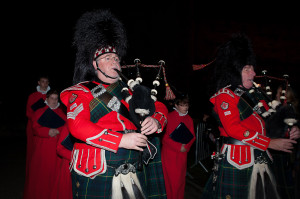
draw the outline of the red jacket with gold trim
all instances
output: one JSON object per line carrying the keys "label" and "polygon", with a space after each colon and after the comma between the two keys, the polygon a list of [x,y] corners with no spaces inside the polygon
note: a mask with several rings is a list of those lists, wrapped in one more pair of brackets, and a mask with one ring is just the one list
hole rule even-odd
{"label": "red jacket with gold trim", "polygon": [[254,148],[263,151],[267,151],[270,158],[271,158],[267,150],[270,140],[266,135],[265,124],[262,118],[255,111],[248,117],[242,120],[241,121],[240,115],[240,111],[238,107],[240,96],[236,94],[230,89],[225,87],[226,88],[221,89],[209,99],[214,104],[214,110],[217,114],[219,118],[222,125],[219,128],[221,136],[227,137],[231,137],[240,141],[246,145],[223,144],[222,148],[220,152],[225,153],[227,148],[227,158],[228,162],[237,168],[240,169],[246,168],[252,166],[254,163]]}
{"label": "red jacket with gold trim", "polygon": [[[81,175],[92,178],[99,174],[106,172],[105,150],[115,153],[117,153],[123,134],[120,132],[126,130],[136,130],[135,125],[127,118],[115,111],[112,111],[102,117],[95,123],[91,122],[90,107],[90,103],[94,98],[91,92],[82,82],[73,86],[62,91],[61,96],[60,95],[62,101],[67,107],[67,119],[70,132],[76,138],[83,142],[81,143],[75,143],[72,154],[72,162],[74,170]],[[161,125],[162,129],[166,126],[166,121],[167,109],[163,103],[157,101],[155,104],[156,109],[154,115],[151,116],[158,120]],[[120,101],[129,110],[129,105],[123,100]],[[99,85],[98,81],[92,83]],[[105,88],[109,85],[102,84]]]}

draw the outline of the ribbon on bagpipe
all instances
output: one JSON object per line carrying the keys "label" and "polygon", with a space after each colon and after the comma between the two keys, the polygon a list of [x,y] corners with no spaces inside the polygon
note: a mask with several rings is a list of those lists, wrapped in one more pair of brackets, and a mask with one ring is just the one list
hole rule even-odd
{"label": "ribbon on bagpipe", "polygon": [[[140,73],[138,67],[153,68],[159,68],[160,71],[162,68],[163,77],[165,84],[166,89],[166,93],[164,99],[167,100],[172,100],[176,97],[174,93],[170,87],[167,81],[166,74],[165,64],[155,65],[147,65],[140,63],[140,60],[138,59],[135,60],[136,64],[134,65],[124,65],[120,67],[123,68],[131,68],[136,67],[137,69],[137,80],[140,81]],[[165,62],[161,60],[159,63]],[[158,81],[157,77],[156,80]],[[153,83],[154,85],[154,82]]]}
{"label": "ribbon on bagpipe", "polygon": [[214,60],[206,64],[195,65],[197,64],[192,65],[193,70],[196,71],[194,70],[199,70],[204,68],[208,66],[214,62],[216,60]]}
{"label": "ribbon on bagpipe", "polygon": [[[270,113],[265,119],[266,126],[267,132],[267,136],[272,138],[285,137],[289,137],[289,132],[292,127],[297,123],[296,117],[295,110],[292,104],[288,103],[286,96],[287,92],[286,91],[289,85],[288,80],[288,75],[284,73],[283,78],[274,77],[267,75],[267,70],[262,70],[263,76],[257,76],[254,78],[264,78],[265,82],[265,92],[260,88],[262,87],[253,81],[255,87],[260,93],[264,95],[270,108],[268,112]],[[276,100],[272,100],[272,91],[270,87],[269,83],[271,79],[281,81],[282,91],[281,90],[280,102]]]}

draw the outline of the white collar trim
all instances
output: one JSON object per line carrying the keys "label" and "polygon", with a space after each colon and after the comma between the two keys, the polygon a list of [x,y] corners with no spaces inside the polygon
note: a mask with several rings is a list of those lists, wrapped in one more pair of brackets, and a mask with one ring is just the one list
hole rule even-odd
{"label": "white collar trim", "polygon": [[46,99],[44,102],[49,108],[53,110],[58,108],[60,105],[59,101],[57,105],[57,106],[53,108],[50,107]]}
{"label": "white collar trim", "polygon": [[172,108],[177,111],[180,117],[181,116],[186,116],[188,113],[188,111],[184,114],[179,111],[174,107]]}
{"label": "white collar trim", "polygon": [[48,86],[46,91],[41,90],[40,86],[38,85],[36,88],[38,92],[43,93],[41,94],[45,94],[50,90],[50,86]]}

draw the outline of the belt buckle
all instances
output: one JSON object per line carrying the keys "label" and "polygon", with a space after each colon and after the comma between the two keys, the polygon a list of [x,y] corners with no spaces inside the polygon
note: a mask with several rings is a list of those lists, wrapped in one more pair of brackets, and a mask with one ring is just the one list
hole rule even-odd
{"label": "belt buckle", "polygon": [[134,173],[136,172],[136,168],[134,167],[135,166],[129,163],[126,163],[119,166],[119,167],[115,169],[115,176],[118,176],[120,174],[126,175],[127,174],[130,172]]}
{"label": "belt buckle", "polygon": [[263,156],[259,156],[255,159],[254,163],[255,161],[255,164],[259,163],[260,164],[264,163],[267,164],[268,163],[267,158],[266,158]]}

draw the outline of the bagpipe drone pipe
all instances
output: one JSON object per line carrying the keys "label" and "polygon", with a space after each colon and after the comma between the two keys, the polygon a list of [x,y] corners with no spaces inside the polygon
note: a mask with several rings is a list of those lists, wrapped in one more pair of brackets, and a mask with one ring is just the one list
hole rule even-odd
{"label": "bagpipe drone pipe", "polygon": [[[139,59],[134,60],[135,65],[128,65],[122,66],[122,69],[127,68],[134,68],[136,71],[136,79],[128,79],[121,71],[117,70],[116,71],[124,82],[129,86],[125,87],[121,90],[125,97],[125,101],[129,104],[129,112],[130,120],[134,123],[138,130],[136,131],[141,132],[141,124],[144,119],[149,116],[153,115],[155,111],[155,106],[154,104],[157,100],[158,88],[160,84],[161,73],[163,72],[166,89],[166,94],[165,99],[167,100],[176,98],[172,91],[169,87],[166,81],[165,68],[164,69],[165,63],[163,60],[159,61],[159,65],[142,65]],[[148,136],[147,146],[144,151],[140,153],[140,158],[137,169],[141,169],[143,163],[148,164],[149,160],[154,158],[155,154],[156,156],[157,148],[151,142],[151,135]],[[141,84],[143,80],[141,76],[140,67],[158,68],[158,72],[153,83],[153,89]]]}
{"label": "bagpipe drone pipe", "polygon": [[[256,76],[257,80],[261,80],[262,84],[260,85],[254,82],[254,88],[257,93],[261,94],[269,107],[260,115],[264,118],[266,128],[267,136],[271,138],[288,138],[290,129],[297,123],[296,112],[293,104],[289,103],[286,96],[289,85],[288,80],[288,75],[283,75],[283,78],[272,77],[267,75],[267,70],[262,70],[263,76]],[[279,82],[278,87],[282,88],[280,95],[280,100],[276,100],[271,89],[270,84],[274,80]],[[261,106],[263,105],[258,105]]]}

